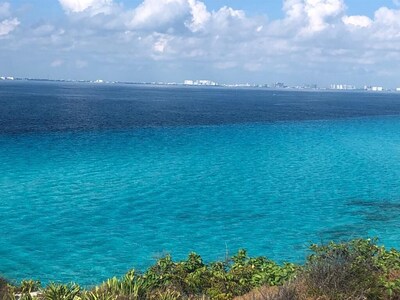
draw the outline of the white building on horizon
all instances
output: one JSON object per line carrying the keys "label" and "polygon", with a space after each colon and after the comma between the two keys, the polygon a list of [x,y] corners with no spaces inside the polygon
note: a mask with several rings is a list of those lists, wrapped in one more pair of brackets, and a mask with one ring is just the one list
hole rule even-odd
{"label": "white building on horizon", "polygon": [[210,80],[184,80],[184,85],[188,85],[203,86],[216,86],[219,85],[215,82]]}
{"label": "white building on horizon", "polygon": [[184,80],[184,83],[182,84],[187,85],[194,85],[194,81],[192,80]]}
{"label": "white building on horizon", "polygon": [[12,76],[0,76],[0,80],[14,80],[16,79]]}
{"label": "white building on horizon", "polygon": [[380,92],[384,90],[385,89],[381,86],[364,86],[364,89],[368,91]]}
{"label": "white building on horizon", "polygon": [[353,90],[357,88],[353,85],[343,84],[331,84],[330,89],[337,90]]}

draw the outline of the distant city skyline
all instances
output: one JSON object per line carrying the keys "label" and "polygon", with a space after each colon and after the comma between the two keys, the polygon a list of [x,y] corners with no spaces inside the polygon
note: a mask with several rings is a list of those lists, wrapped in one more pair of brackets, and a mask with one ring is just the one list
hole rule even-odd
{"label": "distant city skyline", "polygon": [[400,0],[361,1],[357,0],[286,0],[282,1],[196,0],[50,0],[32,1],[22,0],[0,1],[0,76],[58,79],[85,80],[165,82],[183,82],[187,80],[208,80],[220,83],[247,83],[262,84],[282,81],[291,86],[301,84],[315,84],[328,87],[332,84],[348,86],[371,86],[393,88],[400,87]]}
{"label": "distant city skyline", "polygon": [[326,90],[349,91],[360,91],[360,90],[376,92],[400,92],[400,87],[393,87],[374,85],[367,85],[359,86],[348,84],[331,84],[328,86],[320,86],[314,83],[309,83],[292,85],[288,85],[283,82],[266,83],[260,84],[247,82],[245,83],[241,82],[221,83],[205,79],[195,80],[191,79],[187,79],[182,82],[160,81],[156,82],[136,81],[110,81],[101,79],[91,80],[56,79],[36,78],[24,78],[9,76],[0,76],[0,81],[37,81],[60,82],[103,84],[124,84],[166,86],[180,86],[203,87],[216,87],[245,88],[264,88],[271,89],[310,90]]}

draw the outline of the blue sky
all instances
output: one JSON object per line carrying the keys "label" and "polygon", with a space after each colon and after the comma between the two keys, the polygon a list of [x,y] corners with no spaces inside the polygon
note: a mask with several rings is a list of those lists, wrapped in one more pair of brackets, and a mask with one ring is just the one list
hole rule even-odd
{"label": "blue sky", "polygon": [[185,79],[208,79],[224,83],[242,82],[263,83],[282,81],[292,84],[316,83],[323,86],[332,83],[343,83],[359,85],[384,85],[388,87],[400,87],[400,79],[397,74],[400,67],[400,0],[272,0],[268,1],[218,0],[44,0],[20,0],[0,1],[0,75],[27,77],[77,79],[97,79],[131,81],[171,81],[181,82]]}

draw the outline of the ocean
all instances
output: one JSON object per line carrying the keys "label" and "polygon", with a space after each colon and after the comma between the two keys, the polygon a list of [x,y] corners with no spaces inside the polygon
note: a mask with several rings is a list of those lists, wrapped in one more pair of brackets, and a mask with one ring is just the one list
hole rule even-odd
{"label": "ocean", "polygon": [[43,281],[77,282],[84,285],[91,285],[134,268],[142,271],[168,252],[175,260],[184,259],[192,250],[198,253],[207,261],[218,260],[244,247],[253,256],[263,255],[279,262],[303,262],[311,243],[346,240],[357,237],[379,237],[381,243],[389,247],[400,247],[400,94],[390,93],[303,91],[256,89],[203,88],[36,82],[0,82],[0,275],[13,280],[33,278]]}

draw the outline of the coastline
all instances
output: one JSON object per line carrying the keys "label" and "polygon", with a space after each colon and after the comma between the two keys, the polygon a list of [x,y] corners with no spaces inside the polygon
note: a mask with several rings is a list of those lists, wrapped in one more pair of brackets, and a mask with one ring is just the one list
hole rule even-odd
{"label": "coastline", "polygon": [[396,299],[400,294],[400,252],[394,249],[389,250],[377,244],[377,239],[358,239],[347,242],[310,246],[311,253],[303,265],[298,265],[287,263],[279,265],[265,257],[248,257],[246,250],[239,250],[237,254],[224,260],[206,264],[198,254],[191,253],[185,261],[174,262],[168,255],[160,259],[144,273],[140,274],[133,269],[120,278],[113,277],[94,287],[83,288],[74,283],[66,284],[51,283],[42,287],[39,281],[26,280],[17,285],[8,284],[4,279],[0,279],[0,298],[5,299],[58,299],[71,300],[120,299],[166,299],[170,300],[197,299],[214,299],[218,300],[241,299],[263,300],[268,299],[276,300],[299,299]]}

